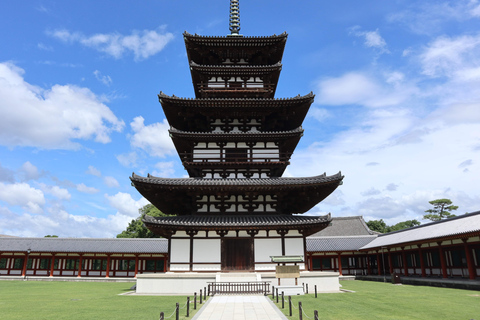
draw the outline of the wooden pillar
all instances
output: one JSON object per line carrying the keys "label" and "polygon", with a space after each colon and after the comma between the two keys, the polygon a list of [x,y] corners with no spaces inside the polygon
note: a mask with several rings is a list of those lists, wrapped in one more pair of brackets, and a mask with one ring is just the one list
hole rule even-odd
{"label": "wooden pillar", "polygon": [[135,273],[134,277],[136,278],[138,271],[139,267],[138,269],[139,265],[139,260],[138,255],[135,255]]}
{"label": "wooden pillar", "polygon": [[53,277],[54,270],[55,258],[55,254],[52,254],[51,262],[50,271],[49,277]]}
{"label": "wooden pillar", "polygon": [[342,271],[342,264],[341,257],[341,253],[338,253],[337,260],[338,258],[338,271],[340,276],[344,275],[343,274]]}
{"label": "wooden pillar", "polygon": [[474,280],[476,277],[476,269],[475,271],[474,261],[472,257],[472,251],[469,247],[467,243],[467,239],[463,239],[465,251],[466,258],[469,275],[469,279]]}
{"label": "wooden pillar", "polygon": [[82,267],[83,260],[83,256],[81,255],[80,254],[79,260],[79,264],[77,277],[81,277]]}
{"label": "wooden pillar", "polygon": [[22,271],[22,276],[25,277],[26,275],[27,262],[28,262],[29,253],[28,252],[25,254],[24,261]]}
{"label": "wooden pillar", "polygon": [[447,278],[448,276],[447,272],[446,263],[445,254],[443,249],[441,245],[441,242],[438,242],[439,249],[440,263],[441,261],[442,276],[443,278]]}
{"label": "wooden pillar", "polygon": [[388,254],[389,270],[390,274],[393,274],[394,271],[393,270],[392,256],[391,255],[390,249],[386,249],[388,250]]}
{"label": "wooden pillar", "polygon": [[421,275],[422,277],[426,277],[425,264],[423,256],[423,252],[421,248],[421,245],[418,245],[419,259],[420,259]]}
{"label": "wooden pillar", "polygon": [[371,266],[370,261],[370,257],[367,253],[366,260],[367,258],[367,275],[371,275]]}
{"label": "wooden pillar", "polygon": [[407,276],[408,276],[408,269],[407,262],[406,258],[405,247],[401,247],[402,253],[402,262],[404,270],[404,275]]}
{"label": "wooden pillar", "polygon": [[110,270],[111,259],[110,255],[107,255],[107,259],[106,274],[106,278],[109,278],[109,274]]}
{"label": "wooden pillar", "polygon": [[381,269],[381,264],[380,255],[378,251],[377,252],[376,256],[377,260],[377,269],[378,275],[381,275],[382,274]]}

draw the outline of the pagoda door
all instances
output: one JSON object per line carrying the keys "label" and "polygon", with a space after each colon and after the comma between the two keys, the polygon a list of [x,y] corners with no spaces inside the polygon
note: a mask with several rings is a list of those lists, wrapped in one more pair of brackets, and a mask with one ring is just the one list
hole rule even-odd
{"label": "pagoda door", "polygon": [[230,239],[225,237],[222,241],[222,270],[228,271],[231,270],[254,270],[253,245],[253,238],[234,238]]}

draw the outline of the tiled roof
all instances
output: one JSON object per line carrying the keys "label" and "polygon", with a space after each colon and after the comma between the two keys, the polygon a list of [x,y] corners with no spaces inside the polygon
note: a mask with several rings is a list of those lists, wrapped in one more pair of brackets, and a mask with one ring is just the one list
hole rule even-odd
{"label": "tiled roof", "polygon": [[0,238],[0,252],[25,252],[29,249],[33,252],[59,252],[102,253],[168,253],[168,243],[167,239],[136,239],[114,238],[111,239],[91,238],[19,238]]}
{"label": "tiled roof", "polygon": [[245,45],[250,46],[254,43],[261,42],[261,43],[266,42],[276,42],[279,40],[283,40],[287,38],[287,33],[285,32],[279,35],[265,36],[243,36],[239,37],[219,36],[203,36],[195,34],[193,35],[185,31],[183,34],[185,39],[195,40],[197,41],[208,42],[210,46],[211,44],[209,43],[218,42],[225,46],[226,41],[237,44],[236,45],[244,43]]}
{"label": "tiled roof", "polygon": [[311,185],[320,184],[337,181],[341,181],[343,177],[340,172],[334,175],[328,176],[325,173],[322,175],[311,177],[304,177],[296,178],[292,177],[284,178],[254,178],[248,179],[244,178],[220,179],[182,178],[167,178],[155,177],[149,174],[146,178],[133,173],[131,179],[131,180],[135,182],[137,181],[152,184],[166,185],[175,186],[260,186],[258,187],[267,186],[284,186],[307,185]]}
{"label": "tiled roof", "polygon": [[193,104],[204,107],[215,107],[219,105],[227,105],[232,108],[244,108],[245,104],[250,106],[250,103],[254,102],[256,108],[260,107],[264,107],[280,106],[284,103],[293,102],[299,100],[310,100],[314,98],[313,92],[303,96],[299,95],[289,98],[184,98],[178,97],[174,95],[170,96],[167,95],[162,92],[159,93],[158,98],[168,100],[172,102],[185,103]]}
{"label": "tiled roof", "polygon": [[380,235],[373,241],[361,248],[363,249],[376,248],[386,246],[397,245],[432,240],[445,237],[454,236],[461,237],[462,235],[466,235],[474,233],[480,233],[480,211],[478,211],[473,213],[462,215],[452,218],[426,224],[403,230]]}
{"label": "tiled roof", "polygon": [[312,237],[320,237],[343,236],[354,236],[369,235],[378,234],[375,232],[370,230],[366,224],[362,216],[352,216],[350,217],[336,217],[332,218],[331,225],[325,229],[319,232],[312,235]]}
{"label": "tiled roof", "polygon": [[247,227],[270,227],[274,226],[289,227],[291,226],[295,228],[300,225],[304,225],[329,222],[331,218],[330,215],[318,216],[278,215],[208,215],[191,215],[189,216],[157,217],[146,216],[143,221],[148,224],[156,224],[166,226],[180,226],[199,227],[203,228],[208,227],[217,228],[230,227],[236,229],[241,229]]}
{"label": "tiled roof", "polygon": [[192,137],[193,138],[197,138],[197,140],[200,135],[203,140],[208,138],[212,138],[216,140],[228,140],[235,139],[256,137],[273,139],[277,136],[282,138],[290,136],[295,137],[302,135],[304,131],[301,126],[295,129],[286,131],[268,132],[251,131],[247,132],[216,132],[190,132],[182,131],[172,127],[169,130],[170,134],[181,137],[186,138]]}
{"label": "tiled roof", "polygon": [[[374,235],[369,235],[365,236],[333,236],[319,237],[311,236],[306,239],[307,252],[325,252],[348,251],[356,251],[374,240],[378,236]],[[328,229],[329,227],[325,228]]]}

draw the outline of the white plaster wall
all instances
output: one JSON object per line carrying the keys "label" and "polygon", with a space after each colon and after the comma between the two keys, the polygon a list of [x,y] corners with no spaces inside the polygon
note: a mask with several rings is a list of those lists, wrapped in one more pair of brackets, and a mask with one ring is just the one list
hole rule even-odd
{"label": "white plaster wall", "polygon": [[221,263],[221,239],[194,239],[193,249],[193,262],[206,262]]}
{"label": "white plaster wall", "polygon": [[190,258],[189,253],[190,255],[190,240],[188,239],[177,239],[173,238],[169,241],[171,241],[171,252],[170,261],[171,263],[184,262],[189,262]]}
{"label": "white plaster wall", "polygon": [[285,240],[285,255],[300,255],[304,256],[303,238],[290,238],[286,237]]}
{"label": "white plaster wall", "polygon": [[221,271],[221,264],[195,264],[192,266],[193,270],[194,271]]}
{"label": "white plaster wall", "polygon": [[255,262],[270,262],[271,260],[270,256],[277,256],[282,254],[281,245],[281,238],[276,238],[274,239],[254,239],[254,250]]}

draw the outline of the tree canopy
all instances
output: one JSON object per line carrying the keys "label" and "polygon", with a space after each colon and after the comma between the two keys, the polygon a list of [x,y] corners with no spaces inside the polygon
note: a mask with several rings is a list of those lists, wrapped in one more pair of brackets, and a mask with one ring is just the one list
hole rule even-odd
{"label": "tree canopy", "polygon": [[370,230],[382,233],[386,233],[405,229],[420,225],[420,222],[416,220],[409,220],[397,223],[397,224],[390,226],[387,225],[382,219],[378,220],[371,220],[367,222],[366,223]]}
{"label": "tree canopy", "polygon": [[146,228],[142,221],[142,220],[145,215],[154,216],[152,217],[168,216],[163,213],[152,204],[148,204],[143,207],[139,209],[139,214],[140,214],[138,218],[132,220],[124,231],[117,235],[117,238],[161,238]]}
{"label": "tree canopy", "polygon": [[435,200],[429,201],[430,204],[433,205],[433,209],[429,209],[425,211],[427,214],[422,217],[426,219],[434,221],[439,221],[443,219],[455,217],[457,215],[455,215],[448,211],[453,211],[458,209],[458,206],[456,206],[452,205],[452,201],[449,199],[439,199]]}

